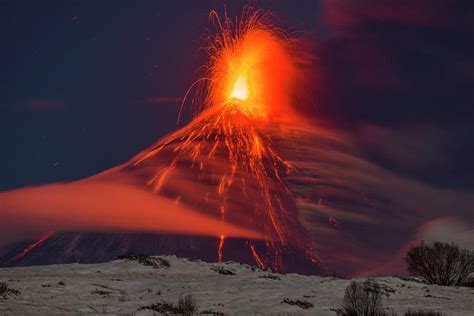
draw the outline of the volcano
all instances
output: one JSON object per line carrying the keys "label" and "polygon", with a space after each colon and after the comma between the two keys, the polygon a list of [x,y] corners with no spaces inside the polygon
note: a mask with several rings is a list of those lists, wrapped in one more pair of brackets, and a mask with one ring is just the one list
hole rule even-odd
{"label": "volcano", "polygon": [[25,188],[0,193],[0,243],[19,236],[37,234],[37,239],[14,244],[2,250],[0,264],[4,266],[80,262],[87,263],[108,261],[126,253],[144,253],[150,255],[176,255],[209,261],[238,261],[280,272],[359,275],[402,272],[401,255],[412,241],[423,237],[423,231],[429,223],[448,214],[470,219],[473,200],[471,195],[434,188],[385,169],[370,161],[350,132],[333,129],[321,120],[301,114],[298,94],[305,77],[295,40],[274,28],[259,11],[233,23],[234,19],[216,20],[219,31],[204,50],[209,56],[204,75],[193,84],[185,95],[182,106],[196,88],[191,105],[194,117],[185,127],[164,137],[126,163],[86,179],[73,182]]}
{"label": "volcano", "polygon": [[285,180],[291,174],[295,171],[292,165],[278,155],[279,149],[272,146],[274,135],[283,136],[285,124],[277,122],[256,126],[254,120],[243,114],[234,105],[227,106],[205,112],[186,127],[164,138],[122,166],[94,177],[95,181],[126,181],[134,185],[186,205],[206,215],[238,226],[249,227],[265,236],[264,240],[229,238],[223,234],[217,238],[178,235],[91,233],[54,233],[35,243],[29,249],[27,245],[18,245],[2,258],[2,265],[26,265],[75,262],[99,262],[113,259],[124,253],[171,254],[210,261],[238,261],[286,272],[314,273],[321,272],[313,255],[311,243],[299,221],[294,197]]}
{"label": "volcano", "polygon": [[[305,274],[350,275],[403,272],[400,259],[409,243],[421,237],[420,233],[427,223],[446,214],[446,210],[457,209],[459,215],[468,214],[471,197],[431,188],[416,181],[401,177],[367,160],[350,135],[324,126],[322,122],[308,121],[299,116],[263,123],[250,118],[231,105],[205,111],[184,128],[161,139],[153,146],[134,157],[129,162],[88,179],[86,185],[126,183],[136,188],[173,201],[173,205],[184,205],[207,217],[215,219],[214,224],[225,223],[259,232],[263,237],[256,238],[232,235],[218,234],[220,227],[207,234],[192,234],[200,229],[200,223],[193,220],[184,222],[190,228],[188,233],[153,233],[136,228],[131,232],[111,232],[70,230],[43,235],[38,239],[12,245],[2,254],[0,264],[6,266],[82,262],[86,263],[107,261],[125,253],[168,254],[213,262],[230,261],[243,262],[281,272],[296,272]],[[30,199],[33,210],[43,203],[44,207],[57,207],[57,194],[52,195],[39,186],[30,192],[20,191],[19,199],[3,205],[21,205]],[[61,212],[67,214],[79,199],[74,191],[67,203],[61,207]],[[138,206],[129,210],[130,216],[141,217],[141,205],[139,200],[132,200]],[[177,212],[174,208],[160,210],[162,204],[157,204],[153,212]],[[115,212],[113,207],[102,220],[107,223]],[[107,207],[111,202],[106,189],[98,193],[105,196]],[[106,207],[99,203],[98,211],[107,211]],[[123,196],[115,195],[120,204]]]}

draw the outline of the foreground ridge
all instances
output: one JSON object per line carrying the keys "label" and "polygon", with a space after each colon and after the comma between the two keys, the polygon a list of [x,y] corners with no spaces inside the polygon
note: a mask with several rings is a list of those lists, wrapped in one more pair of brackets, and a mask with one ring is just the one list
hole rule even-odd
{"label": "foreground ridge", "polygon": [[[136,256],[125,256],[119,260],[98,264],[72,264],[28,267],[0,268],[0,281],[8,284],[12,294],[0,298],[0,313],[26,314],[89,313],[125,314],[135,313],[141,315],[153,314],[153,307],[163,308],[176,306],[180,298],[192,295],[196,302],[196,313],[232,314],[236,312],[245,314],[252,313],[275,313],[336,315],[336,311],[341,306],[345,288],[350,284],[351,280],[332,277],[304,276],[297,274],[277,274],[248,265],[234,262],[216,263],[208,263],[169,256],[158,257]],[[400,315],[409,310],[434,310],[449,315],[465,315],[474,312],[474,302],[470,299],[474,293],[474,289],[465,287],[445,287],[425,284],[412,279],[403,279],[395,277],[376,277],[383,294],[384,306]]]}

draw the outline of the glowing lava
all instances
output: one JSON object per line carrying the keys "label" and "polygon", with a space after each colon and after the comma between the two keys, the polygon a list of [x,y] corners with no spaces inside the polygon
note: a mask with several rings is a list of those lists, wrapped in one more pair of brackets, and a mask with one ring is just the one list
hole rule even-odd
{"label": "glowing lava", "polygon": [[248,85],[246,80],[244,76],[240,75],[242,76],[239,76],[235,83],[231,93],[229,97],[231,99],[236,99],[242,101],[243,101],[247,100],[249,96]]}

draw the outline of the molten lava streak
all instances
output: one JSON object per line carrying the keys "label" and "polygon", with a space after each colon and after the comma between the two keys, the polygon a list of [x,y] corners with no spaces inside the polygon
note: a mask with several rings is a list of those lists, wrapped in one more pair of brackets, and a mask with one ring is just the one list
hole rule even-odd
{"label": "molten lava streak", "polygon": [[[149,151],[137,157],[129,167],[134,170],[141,168],[148,170],[164,157],[170,156],[168,163],[155,171],[148,180],[148,184],[155,191],[209,212],[210,200],[215,203],[214,216],[218,216],[222,222],[244,223],[266,236],[266,249],[258,249],[250,240],[248,250],[260,267],[269,266],[276,270],[283,269],[283,256],[289,256],[293,253],[305,253],[313,263],[311,243],[302,231],[295,214],[295,204],[283,177],[294,171],[293,167],[280,157],[263,129],[271,122],[290,115],[290,99],[295,67],[291,54],[290,41],[265,23],[266,17],[257,12],[239,22],[235,28],[228,18],[222,24],[215,14],[211,13],[220,29],[220,33],[207,50],[210,56],[210,63],[205,78],[207,82],[199,91],[204,94],[194,98],[202,112],[186,128],[171,135]],[[191,183],[203,183],[207,191],[202,198],[182,192],[183,183],[177,183],[179,177],[174,177],[188,168],[196,170],[196,176],[187,170]],[[223,257],[225,235],[220,235],[216,257],[220,262]]]}

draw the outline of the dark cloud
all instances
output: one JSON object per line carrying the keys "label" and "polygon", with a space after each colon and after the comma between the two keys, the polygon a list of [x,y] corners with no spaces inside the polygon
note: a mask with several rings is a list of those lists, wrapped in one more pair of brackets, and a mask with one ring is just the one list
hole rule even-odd
{"label": "dark cloud", "polygon": [[64,102],[58,100],[42,99],[31,99],[27,101],[26,101],[24,105],[28,110],[37,111],[53,111],[63,109],[65,106]]}
{"label": "dark cloud", "polygon": [[162,96],[158,97],[151,97],[144,100],[143,103],[150,104],[166,104],[164,105],[171,104],[178,104],[182,102],[182,97],[166,96]]}
{"label": "dark cloud", "polygon": [[335,0],[324,0],[322,3],[324,23],[331,25],[344,27],[351,26],[359,26],[367,23],[367,20],[384,21],[405,24],[411,24],[419,26],[445,27],[449,27],[449,17],[445,13],[454,9],[455,5],[454,1],[436,0],[398,0],[400,1],[386,0],[353,1]]}
{"label": "dark cloud", "polygon": [[[306,112],[352,132],[357,129],[364,150],[377,162],[396,171],[443,186],[474,186],[474,168],[470,162],[474,159],[474,153],[471,136],[474,132],[474,44],[474,3],[467,1],[337,1],[322,1],[317,17],[320,22],[314,40],[315,70],[319,75],[317,83],[312,86],[314,103],[304,108]],[[377,130],[367,126],[382,127]]]}

